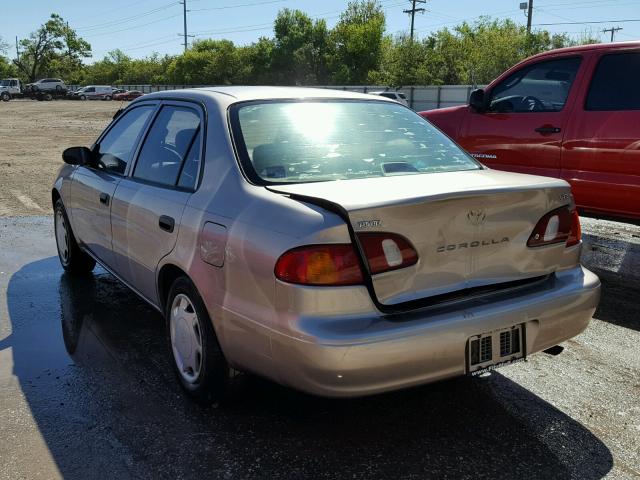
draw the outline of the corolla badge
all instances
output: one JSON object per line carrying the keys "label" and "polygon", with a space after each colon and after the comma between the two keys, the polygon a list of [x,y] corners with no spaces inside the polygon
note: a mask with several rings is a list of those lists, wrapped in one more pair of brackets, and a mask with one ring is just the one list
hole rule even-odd
{"label": "corolla badge", "polygon": [[484,223],[486,219],[486,212],[482,209],[472,209],[467,214],[467,218],[470,223],[474,225],[480,225]]}

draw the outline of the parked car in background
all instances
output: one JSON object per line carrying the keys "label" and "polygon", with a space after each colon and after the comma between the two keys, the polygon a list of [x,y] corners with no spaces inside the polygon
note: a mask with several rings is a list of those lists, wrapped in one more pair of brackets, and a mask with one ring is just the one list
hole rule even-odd
{"label": "parked car in background", "polygon": [[527,59],[508,70],[484,89],[472,92],[469,105],[421,112],[422,116],[434,123],[475,157],[491,167],[503,170],[544,175],[565,179],[570,183],[578,207],[586,211],[638,219],[640,210],[640,42],[626,42],[572,47],[546,52]]}
{"label": "parked car in background", "polygon": [[18,78],[8,78],[0,80],[0,100],[5,101],[5,102],[15,98],[29,98],[41,101],[45,100],[48,101],[65,96],[67,93],[66,89],[58,89],[54,88],[41,90],[37,88],[33,88],[33,84],[24,85]]}
{"label": "parked car in background", "polygon": [[26,90],[46,92],[66,92],[67,88],[62,79],[55,78],[45,78],[33,83],[25,85]]}
{"label": "parked car in background", "polygon": [[598,303],[600,284],[597,276],[580,266],[580,226],[568,184],[562,180],[489,170],[410,109],[382,97],[335,90],[273,87],[215,87],[150,93],[126,106],[90,148],[73,146],[62,154],[65,161],[52,189],[55,235],[61,264],[68,272],[86,274],[99,262],[165,316],[167,340],[178,379],[186,391],[201,401],[220,398],[239,370],[253,372],[305,391],[325,396],[358,396],[412,386],[459,375],[475,375],[557,345],[585,330]]}
{"label": "parked car in background", "polygon": [[114,95],[126,92],[126,90],[121,88],[113,88],[112,86],[112,94]]}
{"label": "parked car in background", "polygon": [[108,86],[101,86],[89,85],[91,86],[86,86],[74,92],[71,96],[72,99],[85,100],[112,100],[113,96],[112,87]]}
{"label": "parked car in background", "polygon": [[392,91],[380,91],[378,92],[367,92],[371,95],[375,95],[380,96],[394,100],[408,107],[408,102],[405,94],[400,92]]}
{"label": "parked car in background", "polygon": [[132,90],[130,91],[126,91],[122,93],[115,94],[113,97],[114,100],[121,100],[119,101],[128,100],[133,100],[143,95],[145,95],[140,91],[136,90]]}

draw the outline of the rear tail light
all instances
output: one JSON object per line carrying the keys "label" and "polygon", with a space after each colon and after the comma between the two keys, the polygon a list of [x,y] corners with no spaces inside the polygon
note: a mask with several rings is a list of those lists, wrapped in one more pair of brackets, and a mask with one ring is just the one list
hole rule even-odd
{"label": "rear tail light", "polygon": [[570,232],[567,242],[566,246],[569,247],[578,244],[581,240],[581,227],[578,212],[574,209],[572,212],[572,220]]}
{"label": "rear tail light", "polygon": [[278,260],[275,267],[275,274],[278,279],[285,282],[306,285],[316,285],[331,286],[363,284],[363,277],[356,252],[351,244],[328,244],[324,245],[312,245],[295,248],[284,253]]}
{"label": "rear tail light", "polygon": [[385,233],[359,233],[358,237],[365,254],[371,274],[375,274],[407,267],[416,263],[418,259],[418,255],[412,244],[405,238],[397,234]]}
{"label": "rear tail light", "polygon": [[580,240],[580,226],[577,212],[566,207],[561,207],[550,212],[545,215],[539,220],[527,242],[527,247],[537,247],[560,243],[566,243],[566,246],[571,246],[577,244]]}

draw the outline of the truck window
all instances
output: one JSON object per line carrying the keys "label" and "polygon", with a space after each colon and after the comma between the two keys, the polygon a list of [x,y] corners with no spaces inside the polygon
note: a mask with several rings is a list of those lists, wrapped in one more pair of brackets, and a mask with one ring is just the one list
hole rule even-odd
{"label": "truck window", "polygon": [[585,103],[585,110],[602,111],[640,110],[640,52],[611,54],[602,56],[597,66],[591,82]]}
{"label": "truck window", "polygon": [[489,104],[489,111],[506,113],[541,112],[556,112],[562,110],[565,103],[581,62],[581,58],[575,57],[544,61],[525,67],[511,75],[494,87],[491,92],[491,98]]}

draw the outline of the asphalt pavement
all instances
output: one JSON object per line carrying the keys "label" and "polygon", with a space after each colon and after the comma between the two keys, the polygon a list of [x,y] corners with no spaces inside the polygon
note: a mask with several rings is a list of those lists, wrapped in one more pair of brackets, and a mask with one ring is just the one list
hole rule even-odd
{"label": "asphalt pavement", "polygon": [[65,275],[57,260],[51,217],[0,218],[0,479],[185,478],[314,478],[561,479],[640,478],[640,226],[584,218],[584,262],[603,278],[603,301],[585,333],[563,344],[565,351],[557,356],[537,354],[483,378],[462,378],[389,394],[350,400],[330,400],[313,397],[249,376],[231,404],[204,408],[193,404],[182,394],[170,368],[161,316],[100,268],[92,277],[80,280]]}

